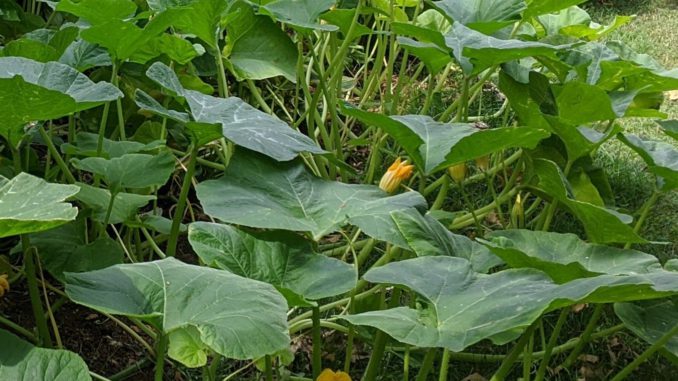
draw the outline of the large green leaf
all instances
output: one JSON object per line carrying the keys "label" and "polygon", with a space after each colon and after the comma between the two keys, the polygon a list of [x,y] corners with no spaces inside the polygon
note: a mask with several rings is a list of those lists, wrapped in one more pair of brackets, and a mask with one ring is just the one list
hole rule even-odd
{"label": "large green leaf", "polygon": [[123,250],[118,243],[106,236],[87,243],[85,219],[79,220],[42,233],[32,234],[30,238],[31,245],[37,248],[42,264],[47,271],[60,281],[64,280],[64,272],[82,272],[96,270],[122,263],[123,257]]}
{"label": "large green leaf", "polygon": [[545,193],[574,214],[583,224],[589,240],[598,243],[631,242],[646,242],[635,233],[631,227],[627,225],[632,220],[630,216],[622,214],[612,210],[585,202],[572,199],[569,194],[567,186],[567,181],[559,167],[554,162],[544,159],[535,159],[533,165],[538,181],[536,185],[536,189]]}
{"label": "large green leaf", "polygon": [[286,316],[287,306],[285,299],[270,285],[238,276],[226,271],[184,264],[172,257],[164,260],[144,263],[117,265],[106,269],[83,273],[66,273],[66,293],[75,302],[103,312],[141,318],[149,321],[165,333],[194,329],[200,332],[200,340],[208,347],[227,358],[242,359],[251,359],[273,354],[288,347],[289,343],[288,329]]}
{"label": "large green leaf", "polygon": [[154,0],[148,5],[157,11],[167,12],[167,10],[178,9],[175,13],[173,23],[177,28],[186,33],[194,34],[207,44],[212,50],[216,50],[219,38],[219,34],[229,17],[229,8],[232,1],[218,0],[170,1]]}
{"label": "large green leaf", "polygon": [[222,178],[203,182],[197,185],[197,194],[206,214],[225,222],[253,227],[311,232],[312,236],[317,240],[349,223],[360,227],[365,234],[405,247],[406,243],[399,234],[390,216],[391,211],[415,208],[426,209],[426,201],[418,192],[408,192],[390,197],[376,186],[368,185],[347,184],[317,178],[307,170],[301,161],[278,163],[255,153],[238,151],[235,155]]}
{"label": "large green leaf", "polygon": [[337,26],[329,24],[318,24],[318,17],[335,5],[336,0],[277,0],[268,3],[260,7],[260,12],[268,14],[272,16],[278,21],[303,30],[312,30],[335,31],[339,29]]}
{"label": "large green leaf", "polygon": [[540,42],[511,39],[507,40],[496,38],[471,29],[460,23],[454,23],[452,29],[444,37],[446,46],[450,49],[466,73],[471,74],[476,74],[494,65],[527,57],[540,56],[552,56],[559,50],[569,48],[573,45],[552,45]]}
{"label": "large green leaf", "polygon": [[422,215],[416,211],[396,211],[391,214],[400,232],[408,243],[410,249],[418,256],[451,256],[464,258],[469,260],[474,271],[482,273],[486,273],[492,268],[502,264],[502,260],[490,252],[487,248],[465,236],[454,234],[436,219],[429,215]]}
{"label": "large green leaf", "polygon": [[525,18],[532,17],[544,14],[556,12],[585,2],[588,0],[527,0],[527,8],[524,13]]}
{"label": "large green leaf", "polygon": [[108,185],[112,193],[116,193],[126,188],[131,188],[136,189],[154,186],[160,186],[165,184],[174,170],[175,164],[175,158],[170,152],[165,152],[156,155],[142,154],[127,154],[109,159],[98,157],[90,157],[83,159],[72,159],[71,162],[75,168],[93,173],[102,176],[102,178]]}
{"label": "large green leaf", "polygon": [[678,274],[665,271],[633,276],[609,275],[580,279],[560,285],[553,283],[548,276],[534,269],[510,269],[488,275],[475,273],[466,259],[442,256],[418,258],[389,264],[368,271],[364,277],[368,282],[391,284],[407,287],[424,298],[423,304],[416,308],[402,307],[340,317],[354,324],[372,326],[385,332],[398,341],[420,347],[443,347],[457,352],[481,340],[490,339],[499,344],[510,340],[506,332],[527,327],[545,312],[570,306],[577,303],[601,303],[658,298],[678,293]]}
{"label": "large green leaf", "polygon": [[[157,61],[148,69],[147,76],[171,92],[186,99],[194,121],[200,123],[221,125],[224,136],[236,144],[264,154],[280,161],[285,161],[293,159],[301,152],[307,152],[320,154],[325,152],[316,145],[311,139],[290,127],[279,119],[256,109],[237,97],[219,98],[183,88],[178,78],[171,68]],[[180,114],[175,111],[165,110],[156,102],[152,102],[149,96],[140,96],[139,91],[136,98],[139,106],[150,111],[185,122],[184,114]]]}
{"label": "large green leaf", "polygon": [[484,242],[494,254],[500,257],[510,266],[514,268],[521,268],[525,267],[538,269],[546,273],[558,283],[564,283],[576,279],[604,274],[619,275],[643,274],[663,270],[656,257],[636,250],[618,248],[610,246],[586,243],[573,234],[564,234],[548,232],[521,230],[494,231],[489,235],[490,239]]}
{"label": "large green leaf", "polygon": [[586,11],[576,6],[573,6],[553,13],[542,15],[537,17],[538,22],[542,25],[545,30],[547,35],[556,35],[560,33],[563,28],[575,25],[583,25],[588,26],[591,22],[591,17]]}
{"label": "large green leaf", "polygon": [[238,79],[249,79],[260,80],[279,76],[283,76],[292,82],[296,82],[296,67],[299,53],[295,44],[285,32],[274,22],[269,17],[255,15],[249,4],[237,3],[234,7],[239,12],[237,17],[229,25],[227,37],[227,44],[224,50],[224,54],[227,59],[227,63]]}
{"label": "large green leaf", "polygon": [[678,120],[661,120],[663,121],[658,121],[656,122],[660,125],[664,132],[666,134],[674,139],[678,140]]}
{"label": "large green leaf", "polygon": [[346,106],[343,110],[345,114],[355,117],[367,124],[381,128],[394,137],[399,144],[403,147],[420,170],[427,174],[446,168],[450,165],[474,159],[504,149],[512,147],[525,147],[534,148],[538,142],[550,134],[546,131],[535,128],[501,128],[481,130],[470,124],[452,123],[441,123],[428,116],[420,115],[389,116],[362,111]]}
{"label": "large green leaf", "polygon": [[0,238],[10,236],[47,230],[58,226],[75,219],[78,213],[78,209],[63,201],[79,192],[79,187],[71,185],[51,184],[39,178],[26,173],[21,173],[0,187],[0,234]]}
{"label": "large green leaf", "polygon": [[88,22],[93,25],[101,24],[113,20],[121,20],[133,16],[137,8],[136,4],[130,0],[82,0],[78,1],[70,0],[60,0],[55,9],[57,11],[71,13]]}
{"label": "large green leaf", "polygon": [[678,150],[676,146],[665,142],[644,140],[634,135],[628,134],[618,134],[619,139],[636,152],[646,162],[649,170],[661,178],[661,188],[666,191],[678,188]]}
{"label": "large green leaf", "polygon": [[316,300],[342,294],[351,290],[356,284],[356,272],[352,266],[344,262],[315,253],[312,243],[293,233],[283,232],[250,233],[228,225],[199,222],[190,225],[188,238],[191,245],[201,260],[209,266],[229,271],[238,275],[272,284],[284,295],[288,298],[288,303],[292,305],[304,300]]}
{"label": "large green leaf", "polygon": [[[126,222],[134,216],[138,210],[156,198],[155,196],[126,193],[121,192],[116,194],[113,204],[108,222],[114,224]],[[77,183],[81,190],[75,195],[76,199],[84,204],[92,210],[92,218],[99,222],[105,222],[107,213],[111,198],[111,192],[108,190],[81,183]]]}
{"label": "large green leaf", "polygon": [[[650,345],[654,344],[678,324],[678,308],[672,300],[660,300],[656,301],[651,301],[632,303],[616,303],[614,306],[614,311],[627,328]],[[678,337],[673,336],[660,351],[674,362],[678,361]]]}
{"label": "large green leaf", "polygon": [[42,63],[19,57],[0,57],[0,135],[14,141],[20,136],[23,125],[32,121],[56,119],[122,97],[122,93],[117,88],[106,82],[93,83],[87,76],[66,65],[55,62]]}
{"label": "large green leaf", "polygon": [[112,62],[109,54],[105,49],[97,45],[81,39],[79,39],[69,45],[61,56],[58,61],[72,67],[81,72],[93,67],[106,66],[111,66]]}
{"label": "large green leaf", "polygon": [[65,350],[58,350],[35,347],[31,344],[4,330],[0,330],[0,366],[0,379],[7,380],[56,381],[91,381],[87,364],[75,353]]}
{"label": "large green leaf", "polygon": [[520,20],[522,11],[526,9],[526,3],[522,0],[442,0],[434,2],[435,6],[447,14],[453,20],[486,34],[491,34]]}

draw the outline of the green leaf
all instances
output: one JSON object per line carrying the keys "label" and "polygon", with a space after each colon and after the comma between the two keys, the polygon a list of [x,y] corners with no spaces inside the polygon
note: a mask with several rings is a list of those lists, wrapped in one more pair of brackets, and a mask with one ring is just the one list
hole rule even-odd
{"label": "green leaf", "polygon": [[[156,198],[155,196],[142,195],[119,192],[115,197],[110,217],[108,222],[111,224],[116,224],[125,222],[133,217],[137,212],[139,208],[143,207]],[[86,184],[76,183],[80,187],[80,191],[75,195],[75,199],[83,203],[91,209],[93,214],[92,218],[96,221],[101,222],[105,222],[106,214],[111,198],[111,194],[109,190],[94,187]]]}
{"label": "green leaf", "polygon": [[368,185],[347,184],[317,178],[308,171],[301,161],[278,163],[254,153],[238,151],[222,178],[203,182],[197,185],[197,196],[207,214],[222,221],[251,227],[311,232],[313,238],[317,240],[349,223],[360,227],[365,234],[402,246],[407,247],[390,217],[391,211],[415,208],[425,210],[426,202],[418,192],[408,192],[390,197],[376,186]]}
{"label": "green leaf", "polygon": [[51,229],[75,219],[79,211],[69,203],[63,201],[79,192],[78,186],[55,184],[50,184],[42,179],[26,173],[22,173],[0,186],[0,238]]}
{"label": "green leaf", "polygon": [[[103,157],[108,158],[115,158],[132,153],[148,152],[156,150],[164,145],[164,141],[158,140],[145,144],[133,141],[116,141],[104,138],[103,142],[102,151]],[[73,143],[63,143],[60,148],[64,154],[91,157],[97,155],[98,134],[83,132],[78,132]]]}
{"label": "green leaf", "polygon": [[54,381],[91,381],[87,364],[75,353],[65,350],[46,349],[37,347],[4,330],[0,330],[0,340],[3,344],[0,348],[0,379],[9,380]]}
{"label": "green leaf", "polygon": [[665,134],[666,134],[674,139],[678,140],[678,120],[659,120],[661,121],[657,121],[657,122],[661,127]]}
{"label": "green leaf", "polygon": [[23,57],[40,62],[58,61],[59,55],[56,49],[42,42],[25,38],[14,40],[7,43],[2,51],[2,55],[6,57],[14,56],[19,57]]}
{"label": "green leaf", "polygon": [[301,30],[311,30],[334,31],[339,29],[337,26],[329,24],[321,24],[317,23],[319,16],[336,4],[336,0],[277,0],[268,3],[260,7],[260,12],[270,15],[278,21],[292,26]]}
{"label": "green leaf", "polygon": [[[66,293],[75,302],[103,312],[146,319],[167,334],[180,330],[197,330],[202,343],[224,357],[245,360],[272,354],[288,347],[290,342],[286,317],[287,306],[283,297],[270,285],[238,276],[225,271],[184,264],[172,257],[164,260],[144,263],[119,265],[86,273],[66,273]],[[175,340],[173,355],[182,349],[180,343]],[[175,360],[183,360],[186,356],[181,356]]]}
{"label": "green leaf", "polygon": [[450,63],[452,59],[446,51],[435,44],[427,42],[420,42],[406,37],[398,36],[397,40],[400,45],[405,47],[409,53],[415,56],[424,63],[431,75],[436,75]]}
{"label": "green leaf", "polygon": [[538,142],[549,135],[546,131],[534,128],[501,128],[481,130],[470,124],[452,123],[441,123],[428,116],[420,115],[388,116],[376,113],[365,112],[352,107],[343,107],[343,113],[356,118],[369,125],[375,125],[390,134],[400,144],[420,170],[427,174],[446,168],[450,165],[474,159],[504,149],[512,147],[527,147],[534,148]]}
{"label": "green leaf", "polygon": [[229,32],[227,36],[227,44],[224,50],[224,56],[228,58],[226,62],[239,80],[247,79],[260,80],[279,76],[283,76],[292,82],[296,82],[296,67],[299,53],[296,46],[285,32],[267,16],[256,16],[250,6],[243,3],[236,3],[235,7],[240,12],[238,16],[229,26]]}
{"label": "green leaf", "polygon": [[175,359],[190,368],[195,368],[207,365],[207,356],[209,353],[209,348],[200,339],[200,331],[193,326],[189,326],[183,329],[172,331],[169,335],[168,353],[171,358]]}
{"label": "green leaf", "polygon": [[217,50],[218,34],[228,17],[231,2],[222,0],[196,0],[189,3],[184,1],[170,2],[164,1],[164,11],[175,9],[179,9],[174,14],[173,24],[182,31],[188,34],[194,34],[208,45],[212,50]]}
{"label": "green leaf", "polygon": [[548,36],[549,35],[556,35],[560,33],[563,28],[575,25],[581,25],[588,26],[592,22],[590,15],[584,10],[576,6],[572,6],[554,13],[546,14],[537,17],[538,22],[543,26]]}
{"label": "green leaf", "polygon": [[43,266],[53,276],[63,282],[64,278],[64,272],[83,272],[101,269],[123,262],[123,251],[119,244],[107,236],[96,239],[91,242],[87,243],[85,219],[80,219],[76,221],[45,232],[30,235],[31,245],[37,248]]}
{"label": "green leaf", "polygon": [[[346,9],[336,8],[338,9],[333,9],[321,15],[320,18],[332,25],[336,25],[344,36],[344,38],[349,38],[347,35],[352,25],[356,9]],[[353,39],[366,35],[372,34],[372,30],[364,25],[359,23],[357,23],[350,38]]]}
{"label": "green leaf", "polygon": [[72,159],[71,162],[75,168],[93,173],[101,176],[106,183],[114,194],[125,188],[131,188],[136,189],[154,186],[160,186],[165,184],[174,170],[175,164],[175,158],[170,152],[164,152],[156,155],[142,154],[125,154],[119,157],[108,159],[97,157],[91,157],[83,159]]}
{"label": "green leaf", "polygon": [[465,25],[470,28],[486,34],[491,34],[516,22],[521,20],[521,14],[526,8],[526,3],[522,0],[443,0],[433,2],[434,5],[445,13],[454,21]]}
{"label": "green leaf", "polygon": [[20,137],[22,126],[32,121],[56,119],[80,111],[94,107],[103,103],[122,97],[122,93],[114,86],[106,82],[93,83],[87,76],[66,65],[55,62],[41,63],[21,57],[0,57],[0,116],[0,135],[15,141]]}
{"label": "green leaf", "polygon": [[631,222],[631,217],[612,210],[585,202],[575,200],[569,197],[566,180],[560,169],[554,162],[543,159],[536,159],[533,163],[535,174],[539,181],[535,185],[537,190],[545,193],[564,206],[578,218],[583,224],[589,240],[596,243],[630,242],[639,243],[645,241],[634,232],[627,224]]}
{"label": "green leaf", "polygon": [[498,344],[503,344],[516,336],[516,330],[527,327],[546,312],[567,307],[579,303],[607,303],[616,301],[661,298],[678,292],[678,274],[665,271],[633,276],[609,275],[580,279],[560,285],[555,284],[544,274],[534,269],[511,269],[487,275],[473,272],[467,259],[442,256],[432,256],[391,263],[369,270],[363,278],[372,283],[392,284],[408,288],[424,298],[418,308],[400,307],[382,311],[375,311],[340,317],[356,325],[365,325],[378,328],[400,342],[421,347],[442,347],[457,352],[484,339],[489,339]]}
{"label": "green leaf", "polygon": [[[302,152],[321,154],[326,152],[321,149],[308,137],[293,129],[279,119],[256,109],[237,97],[223,98],[218,98],[195,91],[184,89],[175,73],[166,65],[156,61],[147,71],[147,76],[168,90],[186,99],[194,121],[204,124],[219,124],[222,128],[223,136],[243,147],[262,153],[280,161],[287,161],[293,159]],[[166,110],[149,96],[144,97],[141,92],[137,92],[137,100],[142,108],[176,120],[184,120],[184,114]]]}
{"label": "green leaf", "polygon": [[71,13],[88,22],[93,25],[101,24],[113,20],[122,20],[134,15],[137,8],[136,4],[130,0],[82,0],[78,1],[70,0],[60,0],[57,4],[55,11]]}
{"label": "green leaf", "polygon": [[649,171],[661,177],[661,189],[667,191],[678,188],[678,149],[673,145],[665,142],[644,140],[634,135],[628,134],[619,134],[618,136],[621,141],[635,151],[647,163]]}
{"label": "green leaf", "polygon": [[95,44],[93,44],[85,40],[79,39],[69,45],[61,56],[58,61],[72,67],[81,72],[94,67],[111,66],[112,62],[109,54],[105,49]]}
{"label": "green leaf", "polygon": [[312,243],[293,233],[281,232],[250,233],[228,225],[199,222],[190,225],[188,238],[193,249],[203,262],[209,266],[229,271],[237,275],[265,282],[273,285],[285,295],[291,292],[296,295],[287,301],[292,306],[294,300],[317,300],[346,293],[356,286],[356,272],[353,266],[339,260],[320,255],[314,251]]}
{"label": "green leaf", "polygon": [[466,74],[476,74],[492,66],[521,58],[539,56],[553,56],[559,50],[570,48],[573,45],[552,45],[540,42],[526,41],[512,39],[506,40],[493,37],[471,29],[459,23],[454,23],[451,31],[445,34],[445,44],[452,52]]}
{"label": "green leaf", "polygon": [[482,273],[486,273],[492,268],[502,264],[501,259],[493,254],[484,246],[464,236],[451,233],[447,228],[430,215],[422,215],[415,211],[396,211],[391,214],[400,232],[407,242],[411,250],[418,256],[447,256],[460,257],[469,260],[474,271]]}
{"label": "green leaf", "polygon": [[524,13],[524,19],[550,13],[556,12],[585,2],[588,0],[527,0],[527,8]]}
{"label": "green leaf", "polygon": [[[678,309],[675,303],[671,300],[658,300],[635,303],[616,303],[614,306],[614,311],[627,328],[650,345],[654,344],[678,324]],[[678,337],[673,336],[660,351],[666,356],[674,362],[678,359]]]}
{"label": "green leaf", "polygon": [[554,87],[558,107],[559,117],[568,124],[578,125],[596,121],[611,120],[615,119],[624,115],[624,111],[619,116],[613,109],[611,99],[605,91],[595,86],[589,85],[582,82],[573,81],[561,86]]}
{"label": "green leaf", "polygon": [[483,242],[495,254],[503,259],[512,268],[533,268],[543,271],[558,283],[565,283],[579,278],[590,277],[603,274],[618,275],[624,275],[645,274],[663,270],[656,257],[636,250],[618,248],[610,246],[586,243],[573,234],[566,234],[547,232],[523,230],[492,231],[488,240]]}

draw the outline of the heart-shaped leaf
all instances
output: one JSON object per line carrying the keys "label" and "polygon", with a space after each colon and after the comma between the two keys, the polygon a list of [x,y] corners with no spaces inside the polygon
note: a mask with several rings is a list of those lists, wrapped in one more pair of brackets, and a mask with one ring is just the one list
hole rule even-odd
{"label": "heart-shaped leaf", "polygon": [[492,268],[502,264],[502,260],[490,252],[487,248],[465,236],[453,234],[442,224],[430,215],[422,215],[415,211],[396,211],[391,214],[400,232],[407,242],[411,250],[418,256],[447,256],[460,257],[469,260],[474,271],[481,273],[486,273]]}
{"label": "heart-shaped leaf", "polygon": [[58,226],[75,219],[78,213],[78,209],[63,201],[79,192],[79,187],[72,185],[50,184],[42,179],[26,173],[22,173],[0,186],[0,234],[0,238],[10,236],[47,230]]}
{"label": "heart-shaped leaf", "polygon": [[423,297],[427,303],[417,309],[401,307],[380,311],[375,311],[340,317],[356,325],[366,325],[380,329],[398,341],[421,347],[443,347],[457,352],[484,339],[490,339],[499,345],[516,336],[505,333],[527,327],[545,312],[581,303],[598,303],[659,298],[678,293],[678,274],[664,271],[632,276],[607,275],[580,279],[560,285],[555,284],[544,273],[530,269],[510,269],[487,275],[473,272],[470,264],[466,259],[443,256],[439,257],[423,257],[388,264],[368,271],[363,278],[369,282],[399,285],[410,289]]}
{"label": "heart-shaped leaf", "polygon": [[0,57],[0,116],[0,135],[15,141],[19,138],[23,125],[33,121],[55,119],[111,101],[122,97],[122,93],[114,86],[106,82],[93,83],[87,76],[66,65],[55,62],[42,63],[19,57]]}
{"label": "heart-shaped leaf", "polygon": [[278,21],[292,26],[300,30],[312,30],[335,31],[339,29],[337,26],[329,24],[318,24],[318,17],[335,5],[336,0],[277,0],[268,3],[260,7],[260,12],[271,15]]}
{"label": "heart-shaped leaf", "polygon": [[626,275],[643,274],[663,270],[656,257],[636,250],[618,248],[610,246],[586,243],[573,234],[566,234],[547,232],[523,230],[508,230],[491,232],[489,241],[483,241],[493,253],[502,258],[510,267],[517,268],[525,267],[538,269],[546,273],[558,283],[564,283],[576,279],[604,274],[619,275]]}
{"label": "heart-shaped leaf", "polygon": [[661,189],[667,191],[678,188],[678,150],[674,145],[659,141],[652,141],[644,140],[634,135],[628,134],[618,134],[619,139],[636,152],[646,162],[649,170],[661,178]]}
{"label": "heart-shaped leaf", "polygon": [[82,272],[96,270],[122,263],[123,257],[123,251],[120,245],[115,241],[106,236],[87,243],[86,236],[86,226],[83,218],[76,221],[45,232],[30,235],[31,245],[37,248],[43,266],[53,276],[63,282],[64,278],[64,272]]}
{"label": "heart-shaped leaf", "polygon": [[75,353],[65,350],[48,349],[36,347],[8,332],[0,329],[0,342],[4,343],[0,347],[0,379],[5,380],[57,381],[91,381],[87,364]]}
{"label": "heart-shaped leaf", "polygon": [[206,214],[225,222],[253,227],[311,232],[312,236],[317,240],[349,223],[360,227],[365,234],[405,247],[406,243],[397,231],[390,216],[391,211],[415,208],[423,209],[427,206],[424,199],[418,192],[408,192],[390,197],[376,186],[348,184],[320,179],[311,174],[300,161],[278,163],[254,153],[240,151],[234,156],[222,179],[204,181],[197,186],[197,194]]}
{"label": "heart-shaped leaf", "polygon": [[522,11],[526,9],[526,3],[522,0],[442,0],[433,2],[434,5],[445,13],[453,20],[485,34],[491,34],[520,20]]}
{"label": "heart-shaped leaf", "polygon": [[[118,192],[115,197],[109,218],[108,223],[115,224],[126,222],[136,214],[139,208],[143,207],[156,198],[155,196]],[[84,204],[92,210],[92,218],[99,222],[106,222],[106,218],[111,198],[111,192],[108,190],[81,183],[77,183],[81,190],[73,197]]]}
{"label": "heart-shaped leaf", "polygon": [[108,184],[112,192],[116,193],[125,188],[137,189],[164,185],[174,170],[175,164],[175,158],[170,152],[164,152],[156,155],[142,154],[127,154],[109,159],[98,157],[91,157],[83,159],[72,159],[71,162],[75,168],[93,173],[102,176],[103,180]]}
{"label": "heart-shaped leaf", "polygon": [[226,358],[242,359],[252,359],[275,353],[288,347],[289,341],[286,313],[287,307],[285,299],[270,285],[238,276],[225,271],[184,264],[172,257],[164,260],[144,263],[117,265],[101,270],[84,273],[66,273],[66,293],[75,302],[103,312],[141,318],[147,320],[166,333],[189,329],[199,331],[200,342]]}
{"label": "heart-shaped leaf", "polygon": [[287,301],[290,305],[299,300],[316,300],[342,294],[351,290],[356,284],[356,272],[352,266],[344,262],[315,253],[311,242],[305,240],[294,233],[282,232],[248,233],[228,225],[197,222],[190,225],[188,238],[191,245],[203,262],[212,267],[226,270],[238,275],[272,284],[285,296],[291,294]]}

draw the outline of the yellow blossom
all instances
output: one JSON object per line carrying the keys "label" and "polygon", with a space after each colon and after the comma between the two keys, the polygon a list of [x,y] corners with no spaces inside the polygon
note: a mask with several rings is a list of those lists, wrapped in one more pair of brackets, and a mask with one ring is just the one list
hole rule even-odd
{"label": "yellow blossom", "polygon": [[480,171],[485,172],[489,167],[490,159],[490,155],[486,155],[475,159],[475,162],[477,167]]}
{"label": "yellow blossom", "polygon": [[10,288],[10,286],[8,280],[8,276],[7,274],[3,274],[1,275],[0,276],[0,297],[1,297],[7,292],[9,292]]}
{"label": "yellow blossom", "polygon": [[335,372],[329,369],[324,369],[315,381],[352,381],[351,377],[347,373],[340,371]]}
{"label": "yellow blossom", "polygon": [[467,168],[465,163],[460,163],[462,164],[459,164],[448,167],[448,172],[449,174],[456,183],[460,183],[464,180],[466,176]]}
{"label": "yellow blossom", "polygon": [[398,157],[395,162],[388,168],[387,172],[383,175],[379,184],[379,187],[383,190],[388,193],[393,193],[397,190],[400,185],[402,181],[408,179],[412,174],[414,166],[412,165],[408,165],[408,161],[402,161]]}

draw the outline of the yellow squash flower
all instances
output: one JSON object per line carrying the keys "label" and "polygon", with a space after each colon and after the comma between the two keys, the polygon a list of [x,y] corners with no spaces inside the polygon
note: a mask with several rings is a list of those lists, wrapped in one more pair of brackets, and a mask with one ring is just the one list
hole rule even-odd
{"label": "yellow squash flower", "polygon": [[460,163],[462,164],[459,164],[448,167],[448,172],[450,176],[455,182],[459,184],[460,183],[464,180],[466,176],[467,168],[465,163]]}
{"label": "yellow squash flower", "polygon": [[516,199],[511,211],[511,216],[510,214],[511,220],[512,228],[516,229],[520,229],[524,227],[525,219],[523,201],[521,197],[520,192],[516,197]]}
{"label": "yellow squash flower", "polygon": [[485,172],[489,168],[490,160],[490,155],[486,155],[475,159],[475,162],[477,167],[481,172]]}
{"label": "yellow squash flower", "polygon": [[1,297],[7,292],[9,292],[10,288],[10,286],[8,280],[8,276],[7,274],[3,274],[1,275],[0,276],[0,297]]}
{"label": "yellow squash flower", "polygon": [[351,377],[347,373],[340,371],[335,372],[329,369],[324,369],[315,381],[352,381]]}
{"label": "yellow squash flower", "polygon": [[387,172],[383,175],[379,184],[379,187],[383,190],[388,193],[393,193],[397,190],[401,183],[403,181],[409,178],[412,174],[414,166],[412,165],[408,165],[408,161],[402,161],[398,157],[395,162],[388,168]]}

